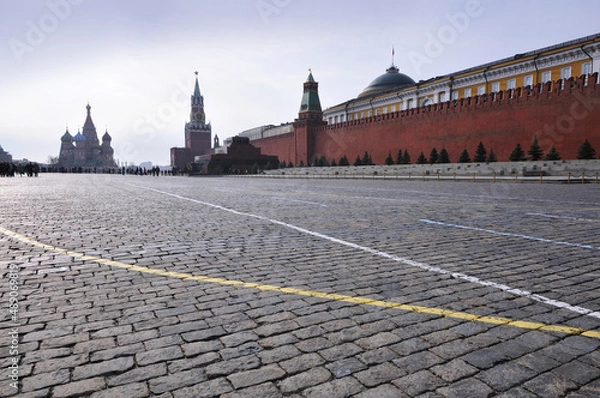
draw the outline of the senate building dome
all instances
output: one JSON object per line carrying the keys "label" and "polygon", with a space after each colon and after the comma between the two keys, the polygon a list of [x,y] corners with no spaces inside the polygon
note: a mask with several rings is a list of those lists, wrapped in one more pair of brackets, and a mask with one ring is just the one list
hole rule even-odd
{"label": "senate building dome", "polygon": [[399,72],[399,69],[393,64],[385,71],[387,72],[374,79],[358,96],[358,98],[364,97],[376,94],[380,92],[391,90],[398,90],[416,84],[416,82],[409,76]]}

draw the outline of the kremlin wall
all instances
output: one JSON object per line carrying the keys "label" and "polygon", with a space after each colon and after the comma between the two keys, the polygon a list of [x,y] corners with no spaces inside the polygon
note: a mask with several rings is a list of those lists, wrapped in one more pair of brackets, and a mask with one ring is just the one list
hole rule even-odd
{"label": "kremlin wall", "polygon": [[295,164],[308,164],[323,156],[330,162],[345,155],[351,161],[367,151],[375,164],[382,164],[390,151],[393,157],[400,150],[407,149],[413,164],[422,151],[427,157],[433,148],[447,150],[453,163],[465,148],[472,157],[480,141],[488,151],[493,150],[500,162],[505,161],[518,143],[526,152],[535,136],[545,154],[554,145],[562,159],[575,159],[580,145],[587,139],[594,148],[600,149],[600,34],[597,34],[523,54],[425,81],[415,82],[393,65],[377,78],[355,98],[322,111],[318,95],[318,84],[310,73],[305,84],[298,118],[284,128],[268,126],[252,129],[239,135],[248,137],[263,154],[278,156],[280,161]]}

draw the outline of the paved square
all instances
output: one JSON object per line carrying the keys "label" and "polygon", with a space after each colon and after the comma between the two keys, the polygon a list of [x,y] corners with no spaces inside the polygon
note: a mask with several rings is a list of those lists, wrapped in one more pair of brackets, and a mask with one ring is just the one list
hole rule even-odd
{"label": "paved square", "polygon": [[599,397],[600,385],[600,185],[587,185],[243,178],[199,178],[102,175],[42,175],[37,178],[0,178],[0,252],[2,308],[0,396],[39,397],[423,397]]}

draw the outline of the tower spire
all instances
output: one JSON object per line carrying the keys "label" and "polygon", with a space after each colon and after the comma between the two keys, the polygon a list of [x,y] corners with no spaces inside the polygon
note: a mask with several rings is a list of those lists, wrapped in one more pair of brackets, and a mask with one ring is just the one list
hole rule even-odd
{"label": "tower spire", "polygon": [[197,123],[202,126],[206,125],[205,124],[205,117],[204,110],[203,97],[200,91],[198,79],[198,73],[196,70],[195,75],[195,81],[194,92],[191,98],[191,110],[190,121],[193,123]]}
{"label": "tower spire", "polygon": [[322,118],[322,109],[320,103],[318,92],[318,83],[314,79],[311,68],[309,70],[309,74],[305,83],[304,82],[304,87],[302,99],[299,114],[302,119],[302,114],[310,113],[315,115],[310,117],[318,117],[319,113]]}
{"label": "tower spire", "polygon": [[195,71],[195,81],[194,96],[196,97],[200,97],[201,95],[198,80],[198,71]]}

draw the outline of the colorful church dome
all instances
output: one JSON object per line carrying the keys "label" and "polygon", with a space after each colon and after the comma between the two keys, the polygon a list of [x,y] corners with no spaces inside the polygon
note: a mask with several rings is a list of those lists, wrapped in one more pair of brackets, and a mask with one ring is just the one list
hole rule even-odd
{"label": "colorful church dome", "polygon": [[416,82],[406,74],[400,73],[398,68],[392,64],[386,71],[387,72],[374,79],[358,96],[359,98],[371,95],[374,95],[380,92],[391,90],[397,90],[414,85]]}
{"label": "colorful church dome", "polygon": [[79,132],[74,136],[73,141],[78,142],[82,142],[86,140],[86,137]]}
{"label": "colorful church dome", "polygon": [[66,129],[66,131],[62,137],[61,138],[61,142],[66,142],[68,143],[73,142],[73,137]]}

